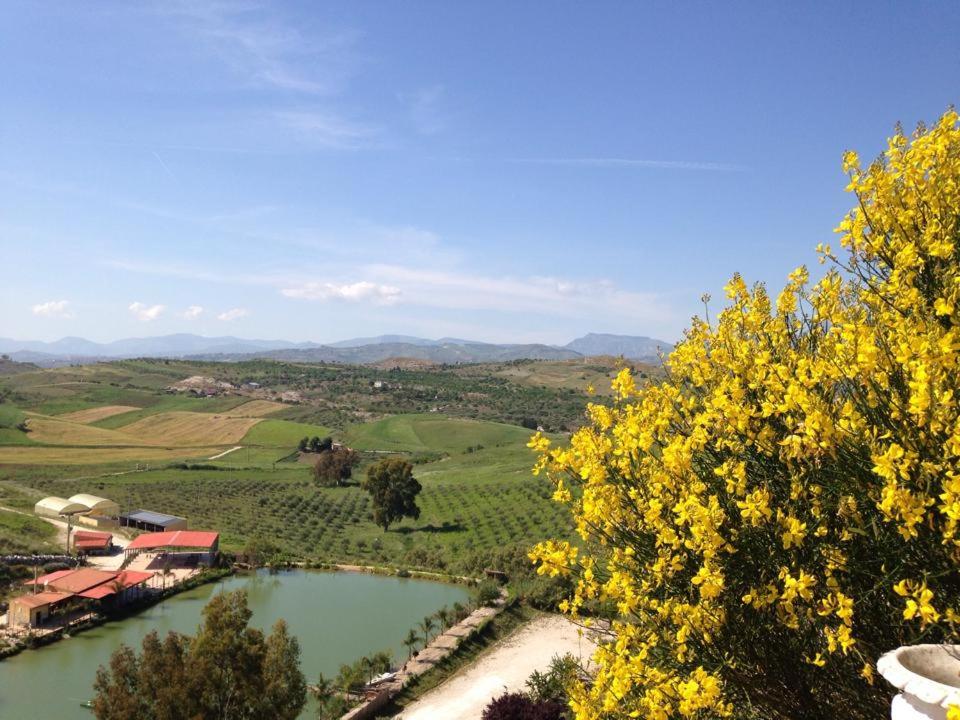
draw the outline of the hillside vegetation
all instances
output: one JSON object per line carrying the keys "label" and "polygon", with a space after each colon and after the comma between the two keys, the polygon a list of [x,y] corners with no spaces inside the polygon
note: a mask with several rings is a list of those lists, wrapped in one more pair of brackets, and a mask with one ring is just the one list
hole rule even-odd
{"label": "hillside vegetation", "polygon": [[[88,491],[114,499],[125,509],[140,507],[187,516],[192,527],[220,530],[224,549],[241,550],[253,541],[295,556],[328,561],[389,564],[473,572],[505,563],[527,569],[526,547],[548,536],[569,536],[570,521],[549,502],[550,485],[531,475],[530,430],[519,423],[545,423],[554,429],[576,425],[587,401],[586,385],[606,386],[617,364],[609,359],[590,364],[578,362],[510,363],[487,366],[380,368],[288,364],[262,361],[226,364],[139,360],[22,373],[0,380],[6,403],[0,404],[0,506],[5,493],[27,510],[39,497]],[[420,519],[400,521],[385,533],[372,522],[368,495],[356,484],[371,463],[390,454],[411,458],[422,486]],[[312,478],[314,455],[295,452],[301,438],[331,436],[362,454],[352,485],[337,488],[319,487]],[[196,375],[234,386],[211,398],[167,389]],[[297,398],[298,402],[278,402],[280,396]],[[28,432],[14,429],[26,419]]]}

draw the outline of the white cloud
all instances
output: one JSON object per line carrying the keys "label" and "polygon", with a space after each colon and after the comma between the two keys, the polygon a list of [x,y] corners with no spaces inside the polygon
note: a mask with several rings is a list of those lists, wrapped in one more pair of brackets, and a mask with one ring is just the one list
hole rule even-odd
{"label": "white cloud", "polygon": [[351,302],[359,302],[368,301],[378,304],[386,305],[395,303],[400,298],[401,292],[397,287],[364,281],[349,284],[342,284],[311,282],[304,283],[293,287],[284,288],[280,291],[284,296],[292,298],[323,301],[332,300],[341,300]]}
{"label": "white cloud", "polygon": [[57,301],[50,301],[32,306],[32,311],[34,315],[43,317],[69,319],[75,317],[69,307],[70,303],[66,300],[59,300]]}
{"label": "white cloud", "polygon": [[140,322],[149,322],[158,318],[165,311],[165,306],[160,304],[148,306],[140,302],[133,302],[128,308]]}
{"label": "white cloud", "polygon": [[233,308],[217,315],[217,320],[228,322],[245,317],[249,315],[249,311],[243,308]]}
{"label": "white cloud", "polygon": [[404,304],[435,308],[494,311],[513,313],[532,313],[558,317],[587,319],[601,317],[653,327],[668,324],[673,320],[671,307],[658,294],[624,290],[608,280],[580,280],[546,277],[485,276],[392,265],[372,265],[364,269],[370,279],[402,287]]}
{"label": "white cloud", "polygon": [[355,46],[360,34],[350,30],[304,34],[301,29],[268,4],[222,3],[216,2],[208,3],[185,0],[160,4],[156,9],[161,15],[183,18],[182,29],[202,41],[204,47],[240,77],[251,83],[294,93],[327,95],[337,91],[352,72],[355,65]]}
{"label": "white cloud", "polygon": [[196,305],[192,305],[183,313],[183,317],[187,319],[195,319],[199,317],[204,311],[204,307]]}
{"label": "white cloud", "polygon": [[325,111],[300,111],[280,111],[273,114],[274,118],[285,126],[299,134],[304,141],[323,148],[347,150],[367,147],[380,132],[375,128],[351,121]]}

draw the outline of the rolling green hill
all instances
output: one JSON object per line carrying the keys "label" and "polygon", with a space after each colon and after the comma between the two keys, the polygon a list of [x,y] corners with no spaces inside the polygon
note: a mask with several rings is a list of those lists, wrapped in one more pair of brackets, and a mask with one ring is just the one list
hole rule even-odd
{"label": "rolling green hill", "polygon": [[481,445],[485,447],[522,444],[527,442],[531,434],[529,430],[516,426],[484,421],[478,421],[432,415],[398,415],[375,422],[351,426],[343,434],[343,441],[352,448],[363,450],[383,450],[403,452],[417,452],[430,451],[452,453],[464,452],[469,448]]}

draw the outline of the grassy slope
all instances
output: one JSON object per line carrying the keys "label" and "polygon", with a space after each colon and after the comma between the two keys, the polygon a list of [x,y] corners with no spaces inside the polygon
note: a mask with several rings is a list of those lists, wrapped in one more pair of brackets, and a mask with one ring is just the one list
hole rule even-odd
{"label": "grassy slope", "polygon": [[276,413],[287,408],[284,404],[277,402],[265,400],[251,400],[235,407],[226,413],[234,417],[265,417]]}
{"label": "grassy slope", "polygon": [[35,443],[29,434],[18,429],[17,426],[25,420],[27,416],[22,410],[8,403],[0,403],[0,445],[30,445]]}
{"label": "grassy slope", "polygon": [[139,441],[137,437],[120,432],[46,416],[31,414],[28,419],[29,435],[33,441],[47,445],[76,446],[134,446],[145,444]]}
{"label": "grassy slope", "polygon": [[56,415],[60,419],[73,422],[86,423],[92,423],[114,415],[121,414],[128,412],[137,411],[138,407],[126,405],[106,405]]}
{"label": "grassy slope", "polygon": [[198,398],[189,396],[173,395],[151,395],[153,402],[139,410],[115,415],[93,423],[99,427],[113,429],[122,428],[142,420],[161,413],[183,411],[202,413],[223,413],[248,402],[248,398],[241,396],[228,396],[209,398]]}
{"label": "grassy slope", "polygon": [[252,426],[260,422],[260,418],[232,417],[211,413],[200,413],[185,411],[175,411],[148,416],[136,422],[122,427],[123,433],[137,438],[141,443],[153,445],[157,444],[181,446],[234,444],[240,441]]}
{"label": "grassy slope", "polygon": [[265,419],[250,429],[239,443],[263,446],[288,448],[292,451],[303,437],[325,437],[331,435],[331,430],[322,426],[285,420]]}
{"label": "grassy slope", "polygon": [[56,527],[36,517],[0,510],[0,554],[27,552],[54,552],[58,549],[55,541]]}
{"label": "grassy slope", "polygon": [[401,452],[434,451],[452,453],[464,452],[470,447],[481,445],[485,447],[522,443],[529,439],[530,431],[516,426],[489,422],[450,418],[432,415],[402,415],[390,417],[380,421],[350,427],[343,433],[343,440],[352,447],[365,450],[389,450]]}
{"label": "grassy slope", "polygon": [[80,464],[92,466],[114,463],[122,463],[121,470],[128,470],[144,462],[202,461],[223,451],[223,446],[209,447],[173,448],[155,447],[78,447],[18,446],[0,446],[0,466],[7,464],[22,466],[65,465],[75,465]]}

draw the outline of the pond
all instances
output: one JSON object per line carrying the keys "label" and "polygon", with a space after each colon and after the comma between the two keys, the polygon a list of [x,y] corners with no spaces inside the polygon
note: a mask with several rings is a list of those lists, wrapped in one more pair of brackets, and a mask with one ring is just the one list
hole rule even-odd
{"label": "pond", "polygon": [[[396,660],[403,660],[406,651],[401,642],[410,628],[442,607],[470,599],[465,587],[428,581],[346,572],[329,573],[297,570],[231,577],[181,593],[131,617],[79,633],[70,638],[0,661],[0,717],[4,720],[33,720],[37,718],[91,720],[94,715],[80,704],[93,697],[92,687],[97,667],[108,662],[112,652],[123,642],[138,649],[143,636],[154,628],[163,636],[170,630],[194,634],[200,621],[201,611],[213,593],[246,588],[253,617],[250,624],[268,631],[276,620],[283,617],[302,646],[301,667],[308,681],[313,683],[321,672],[328,677],[335,675],[340,665],[376,651],[391,649]],[[301,717],[316,717],[307,710]]]}

